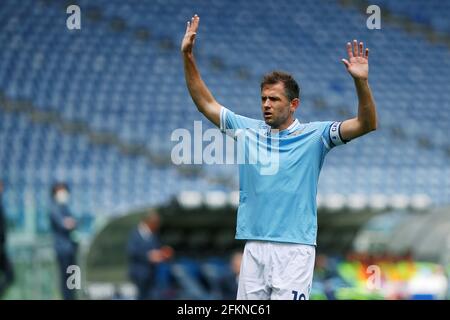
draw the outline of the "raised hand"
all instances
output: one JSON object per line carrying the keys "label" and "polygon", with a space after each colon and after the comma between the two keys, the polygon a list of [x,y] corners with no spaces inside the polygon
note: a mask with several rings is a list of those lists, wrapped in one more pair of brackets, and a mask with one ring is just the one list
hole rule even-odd
{"label": "raised hand", "polygon": [[346,67],[351,76],[355,79],[368,80],[368,73],[369,69],[368,60],[369,49],[367,47],[364,51],[364,46],[363,42],[359,42],[359,47],[357,40],[353,40],[353,45],[348,41],[347,46],[348,59],[342,59],[342,61]]}
{"label": "raised hand", "polygon": [[198,15],[194,15],[191,19],[191,21],[188,21],[187,24],[186,30],[181,46],[181,51],[184,53],[191,53],[192,51],[195,40],[196,35],[198,28],[200,19]]}

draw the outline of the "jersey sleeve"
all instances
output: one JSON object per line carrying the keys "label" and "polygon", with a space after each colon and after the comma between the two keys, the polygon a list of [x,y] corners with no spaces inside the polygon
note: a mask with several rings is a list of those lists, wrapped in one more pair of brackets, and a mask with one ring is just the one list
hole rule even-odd
{"label": "jersey sleeve", "polygon": [[227,130],[244,129],[250,129],[248,128],[257,129],[259,126],[261,121],[236,114],[223,106],[220,113],[220,129],[223,133]]}
{"label": "jersey sleeve", "polygon": [[351,140],[344,140],[341,135],[340,129],[342,122],[339,122],[327,121],[322,123],[324,128],[322,132],[322,141],[328,151],[334,147],[339,146],[345,144]]}

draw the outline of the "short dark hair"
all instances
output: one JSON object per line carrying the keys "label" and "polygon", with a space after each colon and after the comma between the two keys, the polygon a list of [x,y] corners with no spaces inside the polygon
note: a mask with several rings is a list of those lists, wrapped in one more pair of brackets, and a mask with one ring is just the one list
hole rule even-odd
{"label": "short dark hair", "polygon": [[263,76],[261,83],[261,92],[265,85],[273,85],[280,82],[284,84],[285,89],[285,93],[289,100],[291,101],[296,98],[299,98],[300,94],[300,89],[298,84],[291,74],[281,71],[273,71]]}

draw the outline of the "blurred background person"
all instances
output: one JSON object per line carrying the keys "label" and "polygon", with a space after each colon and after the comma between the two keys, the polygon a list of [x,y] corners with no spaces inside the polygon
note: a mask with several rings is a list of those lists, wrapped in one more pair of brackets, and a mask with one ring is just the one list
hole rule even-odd
{"label": "blurred background person", "polygon": [[154,299],[163,299],[162,291],[167,288],[162,288],[158,284],[157,274],[159,266],[173,257],[174,253],[173,249],[168,246],[162,246],[158,233],[160,228],[161,222],[160,216],[157,211],[151,210],[147,215],[130,234],[127,247],[127,252],[129,263],[129,277],[138,289],[138,294],[137,299],[141,300]]}
{"label": "blurred background person", "polygon": [[54,239],[54,244],[59,267],[60,277],[60,284],[62,296],[66,300],[71,300],[75,299],[75,291],[67,287],[67,280],[70,275],[67,271],[67,268],[71,265],[76,265],[76,258],[78,245],[74,238],[74,234],[77,224],[68,207],[68,203],[70,196],[70,192],[68,186],[64,183],[56,183],[51,190],[52,201],[50,213],[51,227]]}
{"label": "blurred background person", "polygon": [[220,281],[220,285],[222,292],[222,298],[226,300],[236,300],[238,285],[239,276],[240,272],[242,257],[242,251],[236,251],[231,254],[229,265],[229,269],[227,273],[222,277]]}
{"label": "blurred background person", "polygon": [[14,277],[13,269],[7,254],[6,242],[7,232],[7,225],[6,214],[3,205],[3,183],[0,179],[0,298],[2,297],[8,287],[13,283]]}

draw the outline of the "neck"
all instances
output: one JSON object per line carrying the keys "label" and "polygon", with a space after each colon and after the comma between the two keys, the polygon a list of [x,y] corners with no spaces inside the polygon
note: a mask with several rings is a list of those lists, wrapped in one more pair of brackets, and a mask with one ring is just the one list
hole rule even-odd
{"label": "neck", "polygon": [[287,121],[278,127],[272,127],[271,126],[272,130],[277,130],[281,131],[286,129],[294,123],[295,119],[292,117],[290,117]]}

